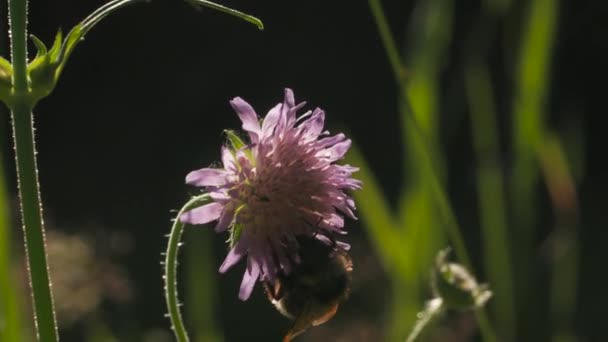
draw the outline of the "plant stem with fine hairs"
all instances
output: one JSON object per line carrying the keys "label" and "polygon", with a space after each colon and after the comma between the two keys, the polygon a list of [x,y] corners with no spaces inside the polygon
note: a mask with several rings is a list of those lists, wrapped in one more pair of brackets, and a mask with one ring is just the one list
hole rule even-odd
{"label": "plant stem with fine hairs", "polygon": [[186,212],[209,202],[210,198],[208,194],[203,194],[196,197],[194,197],[183,206],[178,213],[173,223],[169,237],[169,241],[166,253],[164,265],[165,269],[164,279],[165,283],[165,295],[169,316],[175,336],[178,342],[188,342],[189,340],[187,333],[179,308],[179,302],[177,288],[177,260],[178,250],[181,244],[180,240],[185,226],[180,220],[181,215]]}
{"label": "plant stem with fine hairs", "polygon": [[51,288],[47,265],[42,210],[37,171],[32,108],[27,97],[28,92],[27,67],[27,0],[8,0],[9,8],[12,65],[13,69],[13,98],[9,105],[11,112],[19,194],[24,233],[29,275],[38,340],[44,342],[51,341],[57,341],[57,328],[51,293]]}

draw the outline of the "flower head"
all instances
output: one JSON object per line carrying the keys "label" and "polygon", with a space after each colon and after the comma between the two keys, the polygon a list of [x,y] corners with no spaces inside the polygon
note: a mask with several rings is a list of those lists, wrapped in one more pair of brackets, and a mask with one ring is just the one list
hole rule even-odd
{"label": "flower head", "polygon": [[245,301],[250,295],[257,280],[274,280],[278,272],[289,273],[293,263],[298,261],[296,236],[314,236],[328,244],[333,233],[345,233],[343,214],[354,219],[355,202],[343,191],[361,188],[361,182],[350,177],[358,169],[348,165],[338,165],[333,163],[344,157],[352,142],[341,133],[333,136],[323,130],[325,114],[319,107],[298,117],[296,113],[305,103],[295,104],[293,92],[286,88],[283,103],[278,103],[261,121],[252,107],[239,96],[230,102],[242,122],[242,128],[248,133],[250,142],[246,144],[231,131],[227,131],[229,143],[221,148],[222,168],[205,168],[190,172],[185,179],[188,184],[199,186],[209,193],[213,202],[186,212],[180,219],[184,222],[194,224],[203,224],[218,220],[214,230],[220,232],[228,230],[230,234],[230,250],[219,271],[223,273],[247,255],[247,266],[238,297]]}

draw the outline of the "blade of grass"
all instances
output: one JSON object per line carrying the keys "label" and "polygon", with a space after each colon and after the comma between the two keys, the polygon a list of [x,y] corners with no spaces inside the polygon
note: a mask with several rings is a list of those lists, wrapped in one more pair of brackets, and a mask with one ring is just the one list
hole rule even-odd
{"label": "blade of grass", "polygon": [[186,302],[190,303],[187,307],[189,314],[189,318],[190,324],[193,328],[193,341],[204,342],[218,342],[223,340],[221,332],[216,328],[218,327],[215,309],[217,306],[217,291],[216,276],[217,272],[213,264],[212,235],[212,231],[207,229],[193,229],[186,232],[188,242],[185,246],[186,252],[187,273],[186,294]]}
{"label": "blade of grass", "polygon": [[552,341],[566,341],[575,340],[573,330],[577,298],[578,278],[578,271],[580,251],[578,234],[576,230],[578,219],[578,203],[576,187],[568,161],[559,137],[553,134],[547,134],[547,137],[538,151],[544,180],[548,189],[554,211],[556,226],[550,241],[551,245],[553,270],[552,275],[550,293],[551,322],[554,327]]}
{"label": "blade of grass", "polygon": [[548,76],[559,3],[555,0],[530,0],[520,46],[518,63],[516,71],[515,95],[513,105],[513,143],[514,163],[511,181],[511,198],[514,218],[513,245],[517,247],[518,252],[514,255],[514,263],[518,268],[515,273],[515,283],[520,333],[528,340],[538,340],[542,338],[541,331],[537,327],[537,318],[545,316],[542,311],[540,289],[537,283],[537,274],[532,267],[536,258],[534,243],[536,232],[537,189],[539,177],[539,167],[536,153],[544,137],[544,108],[548,85]]}
{"label": "blade of grass", "polygon": [[405,323],[415,318],[419,306],[417,302],[421,298],[420,283],[420,275],[415,266],[417,261],[411,250],[411,244],[403,237],[402,230],[398,228],[387,202],[370,167],[356,145],[352,145],[346,159],[348,163],[359,167],[356,177],[362,181],[364,185],[362,189],[353,194],[358,207],[358,213],[374,247],[391,280],[393,291],[390,306],[389,330],[387,334],[387,341],[402,341],[409,331],[410,326]]}
{"label": "blade of grass", "polygon": [[466,93],[470,107],[471,123],[471,130],[473,137],[474,148],[477,158],[477,186],[480,218],[482,234],[485,271],[491,284],[494,295],[494,309],[499,332],[507,341],[514,340],[515,322],[514,294],[512,286],[513,278],[511,267],[510,245],[505,202],[504,180],[499,159],[498,130],[492,91],[492,87],[487,68],[482,61],[476,60],[466,67],[465,74]]}
{"label": "blade of grass", "polygon": [[355,177],[363,182],[364,187],[353,194],[358,207],[358,212],[364,227],[366,228],[383,264],[390,271],[396,271],[407,272],[410,266],[404,261],[401,255],[404,247],[402,239],[397,232],[397,226],[391,213],[390,208],[367,162],[364,158],[357,146],[353,144],[347,156],[346,160],[349,164],[356,165],[360,168]]}
{"label": "blade of grass", "polygon": [[[437,97],[437,74],[443,50],[447,44],[450,31],[452,1],[440,0],[423,3],[428,6],[423,37],[433,37],[422,44],[416,53],[412,53],[412,69],[406,80],[402,71],[403,67],[397,52],[395,41],[388,27],[385,15],[379,0],[369,0],[369,4],[394,73],[395,78],[399,84],[401,98],[402,136],[406,151],[411,148],[414,156],[409,164],[420,165],[417,171],[423,177],[424,191],[418,193],[430,193],[442,224],[453,245],[457,256],[464,265],[473,270],[460,229],[456,221],[441,181],[439,172],[440,158],[439,150],[433,142],[437,139],[435,129],[436,120],[433,115],[436,111]],[[484,311],[480,309],[476,313],[481,333],[485,341],[492,341],[496,339]],[[411,209],[401,205],[403,218]],[[431,233],[432,238],[441,235]],[[407,153],[404,160],[411,158]],[[418,157],[422,158],[423,162],[419,163]],[[415,103],[411,104],[412,99],[417,99]],[[441,226],[433,224],[427,227]],[[419,110],[423,114],[416,114]]]}
{"label": "blade of grass", "polygon": [[[5,183],[4,160],[0,149],[0,341],[21,341],[21,324],[20,322],[21,312],[19,308],[18,297],[15,287],[15,277],[11,276],[11,238],[9,221],[8,198]],[[4,132],[3,127],[0,127],[0,131]]]}

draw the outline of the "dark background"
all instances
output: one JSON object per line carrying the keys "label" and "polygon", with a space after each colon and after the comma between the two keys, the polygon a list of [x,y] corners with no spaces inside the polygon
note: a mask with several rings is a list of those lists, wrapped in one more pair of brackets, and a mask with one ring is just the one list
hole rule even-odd
{"label": "dark background", "polygon": [[[361,147],[390,199],[396,198],[401,171],[396,86],[366,1],[232,1],[223,3],[263,19],[266,28],[262,33],[250,24],[210,10],[197,10],[183,1],[156,1],[134,5],[113,14],[91,31],[75,51],[53,95],[39,103],[36,114],[40,177],[47,219],[54,226],[70,232],[80,232],[92,222],[108,230],[129,233],[133,247],[124,258],[136,294],[128,308],[105,314],[111,327],[119,333],[128,318],[140,329],[168,328],[163,297],[160,262],[170,224],[171,210],[179,208],[195,190],[184,186],[184,177],[189,171],[218,161],[223,129],[240,127],[240,123],[227,102],[236,95],[245,98],[262,114],[282,99],[283,87],[292,87],[297,98],[325,109],[330,131],[346,130]],[[553,125],[567,125],[573,115],[583,123],[585,154],[580,186],[582,259],[576,331],[590,341],[601,341],[608,299],[605,267],[607,231],[604,123],[608,24],[608,4],[598,1],[562,1],[552,67],[548,111]],[[461,72],[468,34],[480,9],[479,1],[456,1],[452,43],[443,69],[442,137],[450,171],[450,188],[458,215],[463,222],[475,221],[474,210],[465,210],[474,200],[474,160],[471,150]],[[259,340],[278,340],[287,325],[265,301],[259,289],[247,303],[237,301],[240,269],[218,278],[220,289],[218,316],[226,341]],[[30,31],[49,44],[59,26],[66,31],[105,1],[60,0],[30,2]],[[496,30],[489,59],[500,90],[499,113],[507,124],[511,95],[509,89],[513,82],[504,42],[506,33]],[[413,1],[383,1],[396,41],[404,43],[412,12]],[[357,319],[375,321],[387,294],[380,292],[375,299],[354,292],[354,303],[362,300],[367,310],[352,309]],[[351,238],[367,254],[374,254],[358,224],[350,223]],[[12,156],[8,131],[8,115],[3,113],[1,137],[6,156]],[[525,0],[516,3],[508,20],[517,25]],[[224,252],[221,237],[214,237],[217,267]],[[6,162],[12,194],[16,194],[12,160]],[[472,250],[477,248],[473,231],[466,229]],[[76,328],[63,340],[80,339]],[[4,33],[1,40],[5,52],[7,44]],[[502,158],[508,163],[509,151]]]}

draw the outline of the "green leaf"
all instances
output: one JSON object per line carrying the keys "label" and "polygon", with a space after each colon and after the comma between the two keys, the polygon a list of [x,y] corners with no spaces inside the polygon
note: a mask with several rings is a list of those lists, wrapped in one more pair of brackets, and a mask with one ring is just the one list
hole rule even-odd
{"label": "green leaf", "polygon": [[362,189],[353,193],[364,226],[367,230],[378,254],[386,267],[391,270],[397,271],[399,275],[411,273],[411,263],[404,256],[405,242],[401,235],[393,216],[390,211],[389,205],[367,163],[357,146],[353,144],[346,158],[348,163],[360,167],[355,177],[362,181],[364,185]]}
{"label": "green leaf", "polygon": [[63,37],[61,28],[59,29],[55,37],[55,39],[51,48],[48,54],[51,59],[51,60],[56,61],[58,60],[59,54],[61,49]]}
{"label": "green leaf", "polygon": [[38,38],[36,36],[32,34],[31,36],[30,34],[30,38],[36,46],[37,50],[36,58],[43,56],[47,54],[47,49],[44,43]]}
{"label": "green leaf", "polygon": [[232,15],[251,23],[257,26],[258,30],[263,30],[264,26],[261,20],[255,17],[241,12],[209,1],[203,0],[185,0],[195,5],[207,7],[225,13]]}
{"label": "green leaf", "polygon": [[242,139],[238,136],[234,130],[230,130],[226,129],[228,130],[224,130],[224,132],[234,151],[235,150],[236,151],[241,149],[246,146]]}

